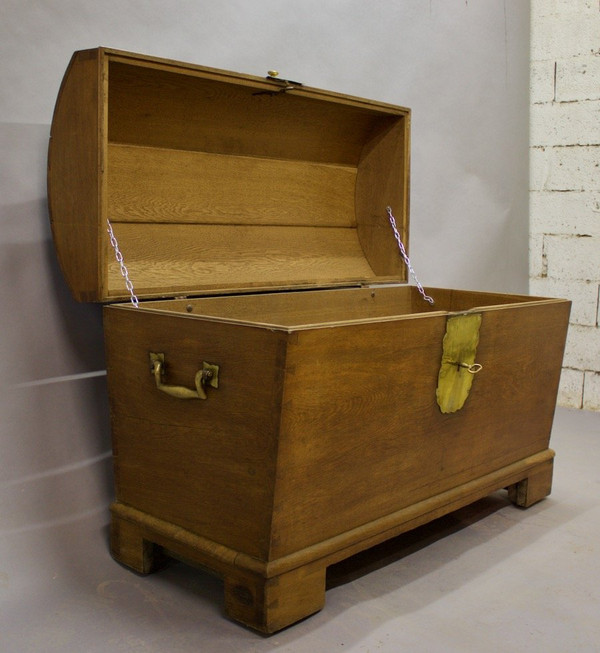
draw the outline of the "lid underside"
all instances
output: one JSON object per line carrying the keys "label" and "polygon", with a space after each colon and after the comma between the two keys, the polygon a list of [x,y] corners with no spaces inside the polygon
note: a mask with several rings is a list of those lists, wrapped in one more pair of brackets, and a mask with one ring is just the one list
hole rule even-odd
{"label": "lid underside", "polygon": [[84,301],[116,301],[129,296],[105,228],[110,220],[138,298],[262,289],[336,285],[405,280],[405,273],[386,214],[386,206],[392,206],[405,243],[408,229],[408,178],[409,110],[304,87],[285,91],[274,81],[104,49],[76,52],[63,80],[54,115],[49,153],[48,191],[52,225],[59,260],[75,298]]}

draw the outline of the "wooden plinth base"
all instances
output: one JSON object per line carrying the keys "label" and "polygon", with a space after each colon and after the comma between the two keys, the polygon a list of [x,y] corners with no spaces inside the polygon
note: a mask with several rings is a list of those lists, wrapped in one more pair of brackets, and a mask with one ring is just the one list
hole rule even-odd
{"label": "wooden plinth base", "polygon": [[225,586],[225,611],[229,617],[263,633],[273,633],[320,610],[325,602],[325,579],[327,567],[359,552],[460,508],[502,488],[508,489],[510,500],[519,506],[527,507],[550,494],[554,452],[549,449],[490,474],[462,485],[305,549],[273,561],[262,561],[190,532],[119,502],[112,504],[111,551],[116,560],[140,573],[148,574],[164,564],[167,552],[173,556],[210,569],[223,577]]}

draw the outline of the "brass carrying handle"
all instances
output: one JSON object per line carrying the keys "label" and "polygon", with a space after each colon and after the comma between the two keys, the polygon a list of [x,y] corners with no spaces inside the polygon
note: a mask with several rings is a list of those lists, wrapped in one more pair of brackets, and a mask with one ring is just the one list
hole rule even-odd
{"label": "brass carrying handle", "polygon": [[163,353],[156,353],[150,352],[151,372],[154,376],[157,389],[169,395],[179,399],[200,399],[204,400],[208,398],[203,386],[209,385],[214,388],[218,388],[218,378],[219,366],[204,362],[202,369],[197,371],[194,378],[195,389],[190,389],[184,386],[170,385],[163,382],[165,362]]}

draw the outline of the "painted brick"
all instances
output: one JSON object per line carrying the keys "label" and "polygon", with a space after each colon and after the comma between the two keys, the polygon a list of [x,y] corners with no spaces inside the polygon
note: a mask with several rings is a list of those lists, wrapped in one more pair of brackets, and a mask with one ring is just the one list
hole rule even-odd
{"label": "painted brick", "polygon": [[600,190],[600,146],[567,146],[565,147],[531,147],[530,152],[530,189],[535,190],[551,190],[564,191],[579,190],[596,191]]}
{"label": "painted brick", "polygon": [[600,236],[600,192],[574,192],[532,191],[529,195],[530,233],[535,234],[541,233],[583,235]]}
{"label": "painted brick", "polygon": [[544,234],[534,234],[529,236],[529,274],[530,278],[546,277],[547,268],[544,250]]}
{"label": "painted brick", "polygon": [[[584,56],[573,59],[556,61],[556,76],[555,101],[560,102],[567,102],[585,100],[595,100],[600,99],[600,56],[596,55]],[[598,43],[600,46],[600,24],[598,30]]]}
{"label": "painted brick", "polygon": [[[600,102],[579,102],[572,103],[533,104],[530,109],[530,142],[532,146],[575,145],[600,145]],[[598,81],[600,89],[600,75]],[[596,155],[600,158],[600,152]]]}
{"label": "painted brick", "polygon": [[600,12],[593,14],[571,12],[563,14],[540,16],[533,21],[531,27],[531,59],[535,60],[558,59],[564,59],[577,56],[587,56],[599,51],[600,46],[598,34],[600,33]]}
{"label": "painted brick", "polygon": [[571,14],[575,13],[579,14],[584,13],[593,14],[597,13],[599,9],[598,4],[598,0],[531,0],[531,16],[534,18],[559,14]]}
{"label": "painted brick", "polygon": [[547,261],[547,276],[552,278],[566,280],[600,281],[600,239],[589,237],[565,236],[558,236],[546,235],[544,239],[544,250]]}
{"label": "painted brick", "polygon": [[582,407],[583,399],[584,371],[563,368],[560,381],[557,403],[562,406],[579,409]]}
{"label": "painted brick", "polygon": [[600,328],[580,325],[571,325],[568,332],[567,341],[563,365],[570,368],[581,370],[597,370],[600,359]]}
{"label": "painted brick", "polygon": [[530,279],[529,293],[541,297],[552,297],[568,299],[572,301],[570,320],[572,324],[596,326],[597,320],[599,283],[595,282],[567,281],[548,278]]}
{"label": "painted brick", "polygon": [[555,82],[554,78],[555,74],[555,62],[551,60],[546,60],[542,61],[532,61],[530,67],[530,101],[533,103],[549,103],[553,101],[555,91],[554,86]]}
{"label": "painted brick", "polygon": [[586,370],[584,378],[583,401],[583,408],[587,410],[600,411],[600,373]]}

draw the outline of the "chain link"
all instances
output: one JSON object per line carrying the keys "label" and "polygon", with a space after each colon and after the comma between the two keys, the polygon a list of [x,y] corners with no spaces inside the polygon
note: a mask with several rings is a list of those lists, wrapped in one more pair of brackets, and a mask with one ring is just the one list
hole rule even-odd
{"label": "chain link", "polygon": [[418,279],[408,256],[404,245],[401,239],[391,207],[387,207],[386,211],[388,215],[390,223],[402,257],[410,274],[414,280],[417,288],[423,299],[432,305],[435,303],[433,298],[427,294]]}
{"label": "chain link", "polygon": [[108,227],[107,230],[110,239],[110,243],[114,250],[116,259],[119,264],[121,274],[125,281],[125,285],[130,294],[131,302],[135,308],[139,308],[139,302],[133,288],[133,284],[129,278],[128,271],[123,259],[123,256],[119,248],[118,243],[111,224],[107,218],[107,223]]}

